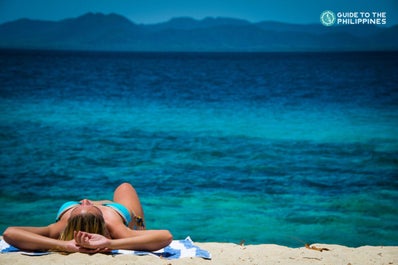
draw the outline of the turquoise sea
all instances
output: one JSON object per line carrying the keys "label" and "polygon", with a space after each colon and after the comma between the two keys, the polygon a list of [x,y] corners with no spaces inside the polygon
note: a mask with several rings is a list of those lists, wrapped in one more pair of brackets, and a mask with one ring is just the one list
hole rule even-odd
{"label": "turquoise sea", "polygon": [[29,51],[2,50],[0,54],[0,204],[0,234],[8,225],[46,225],[54,220],[58,207],[66,200],[110,198],[115,187],[125,181],[132,183],[140,195],[150,229],[170,229],[176,239],[190,235],[194,241],[238,242],[245,240],[247,244],[273,243],[293,247],[316,242],[353,246],[370,245],[398,245],[398,67],[398,52],[364,53],[132,53]]}

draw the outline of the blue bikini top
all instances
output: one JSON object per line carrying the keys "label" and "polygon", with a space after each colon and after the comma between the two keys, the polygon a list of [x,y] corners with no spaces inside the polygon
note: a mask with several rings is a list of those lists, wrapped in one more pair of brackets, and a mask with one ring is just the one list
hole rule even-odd
{"label": "blue bikini top", "polygon": [[[132,219],[129,211],[124,205],[117,203],[107,203],[101,205],[109,207],[115,210],[123,219],[126,226],[128,226]],[[67,202],[66,202],[60,207],[58,212],[56,216],[56,221],[59,221],[60,217],[68,210],[76,206],[81,204],[80,202],[76,201],[69,201]]]}

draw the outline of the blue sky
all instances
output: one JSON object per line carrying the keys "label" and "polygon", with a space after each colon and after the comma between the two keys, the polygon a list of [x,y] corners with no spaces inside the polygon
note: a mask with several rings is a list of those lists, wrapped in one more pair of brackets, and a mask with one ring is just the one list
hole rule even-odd
{"label": "blue sky", "polygon": [[329,10],[336,12],[387,12],[387,26],[398,24],[398,0],[393,0],[0,0],[0,23],[25,18],[48,20],[60,20],[66,18],[76,17],[88,12],[117,13],[126,17],[136,23],[148,24],[166,21],[174,17],[187,16],[199,19],[209,16],[231,17],[244,19],[254,22],[265,21],[269,20],[292,23],[319,23],[319,16],[322,11]]}

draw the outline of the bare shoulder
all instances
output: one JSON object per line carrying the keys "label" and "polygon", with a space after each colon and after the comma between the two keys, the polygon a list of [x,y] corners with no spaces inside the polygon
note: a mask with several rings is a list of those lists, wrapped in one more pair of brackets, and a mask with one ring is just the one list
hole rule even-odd
{"label": "bare shoulder", "polygon": [[103,215],[104,221],[105,219],[106,226],[110,234],[111,238],[123,238],[122,234],[127,232],[129,231],[125,229],[127,228],[123,222],[123,220],[116,211],[109,207],[101,206],[99,206],[100,209]]}
{"label": "bare shoulder", "polygon": [[134,231],[127,227],[122,223],[117,222],[115,223],[107,223],[107,227],[109,232],[112,239],[116,239],[125,238],[129,237],[134,236]]}
{"label": "bare shoulder", "polygon": [[51,238],[59,238],[60,235],[65,228],[67,224],[66,220],[65,219],[49,225],[48,228],[48,236]]}
{"label": "bare shoulder", "polygon": [[112,224],[112,225],[108,227],[109,232],[112,239],[117,239],[133,237],[152,234],[158,230],[134,230],[126,226],[122,223],[123,224]]}

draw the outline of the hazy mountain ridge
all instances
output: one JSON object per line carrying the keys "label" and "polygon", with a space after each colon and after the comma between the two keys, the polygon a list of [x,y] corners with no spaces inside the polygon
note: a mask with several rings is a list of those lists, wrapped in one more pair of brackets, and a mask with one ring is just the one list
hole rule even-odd
{"label": "hazy mountain ridge", "polygon": [[120,15],[114,14],[88,13],[79,17],[55,21],[46,21],[23,19],[5,23],[0,25],[0,48],[51,49],[80,50],[160,51],[326,51],[379,50],[398,50],[398,26],[387,28],[368,25],[359,25],[326,27],[320,24],[299,25],[268,21],[253,23],[240,19],[218,17],[214,18],[209,17],[201,20],[197,20],[187,17],[174,18],[166,22],[155,24],[137,24]]}

